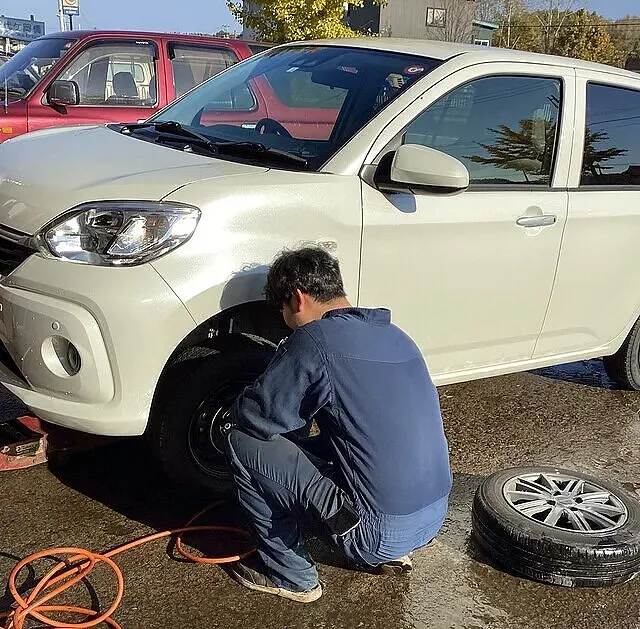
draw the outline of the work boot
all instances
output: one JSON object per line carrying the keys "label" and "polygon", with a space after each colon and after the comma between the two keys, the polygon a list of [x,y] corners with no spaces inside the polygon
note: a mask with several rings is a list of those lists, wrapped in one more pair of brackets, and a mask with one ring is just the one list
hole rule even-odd
{"label": "work boot", "polygon": [[272,594],[294,601],[301,603],[310,603],[319,599],[322,594],[322,587],[320,583],[310,590],[298,592],[279,587],[272,582],[264,573],[266,570],[262,562],[245,560],[237,562],[230,567],[230,571],[235,580],[242,585],[252,590]]}
{"label": "work boot", "polygon": [[397,575],[411,572],[413,568],[412,559],[408,554],[397,559],[381,564],[377,567],[380,574],[390,574]]}

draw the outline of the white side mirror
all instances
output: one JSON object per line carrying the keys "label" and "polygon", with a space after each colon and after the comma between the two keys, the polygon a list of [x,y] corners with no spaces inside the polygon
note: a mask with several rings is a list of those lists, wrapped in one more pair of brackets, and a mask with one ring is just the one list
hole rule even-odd
{"label": "white side mirror", "polygon": [[412,144],[404,144],[396,152],[392,162],[390,176],[393,183],[405,184],[409,187],[413,186],[452,191],[460,191],[469,187],[469,173],[464,164],[455,158],[437,150],[420,145]]}

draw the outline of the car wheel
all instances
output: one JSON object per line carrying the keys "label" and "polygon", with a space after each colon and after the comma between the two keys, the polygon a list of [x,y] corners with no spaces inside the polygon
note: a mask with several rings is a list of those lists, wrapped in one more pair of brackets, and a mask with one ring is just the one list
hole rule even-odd
{"label": "car wheel", "polygon": [[629,580],[640,571],[640,503],[616,485],[573,471],[542,467],[507,469],[494,474],[484,481],[475,494],[472,512],[472,531],[479,546],[494,562],[513,573],[537,581],[570,587],[611,585]]}
{"label": "car wheel", "polygon": [[640,318],[635,324],[619,350],[612,356],[604,357],[603,362],[608,376],[618,384],[625,388],[635,390],[640,390]]}
{"label": "car wheel", "polygon": [[213,352],[206,356],[182,361],[171,367],[163,380],[162,390],[156,396],[147,435],[152,448],[170,479],[189,488],[223,492],[231,489],[231,481],[223,451],[223,429],[228,420],[225,415],[239,394],[263,372],[273,356],[273,350],[267,347],[237,349],[231,352]]}

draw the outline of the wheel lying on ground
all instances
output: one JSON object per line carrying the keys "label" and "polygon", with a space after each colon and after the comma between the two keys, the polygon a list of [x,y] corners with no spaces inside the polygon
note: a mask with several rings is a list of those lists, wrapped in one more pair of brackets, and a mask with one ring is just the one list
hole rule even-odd
{"label": "wheel lying on ground", "polygon": [[273,348],[257,345],[253,347],[239,348],[229,352],[212,352],[204,357],[185,360],[169,368],[154,402],[147,436],[152,448],[170,479],[184,486],[195,489],[205,489],[221,492],[231,490],[231,481],[223,452],[223,428],[227,420],[224,416],[243,389],[263,373],[274,353]]}
{"label": "wheel lying on ground", "polygon": [[610,356],[604,357],[603,362],[608,376],[616,383],[625,388],[635,390],[640,390],[640,318],[635,324],[619,350],[614,355]]}
{"label": "wheel lying on ground", "polygon": [[640,571],[640,503],[616,485],[577,472],[546,467],[507,469],[494,474],[484,481],[475,494],[472,512],[472,530],[477,543],[489,557],[512,573],[542,582],[572,587],[600,587],[627,581]]}

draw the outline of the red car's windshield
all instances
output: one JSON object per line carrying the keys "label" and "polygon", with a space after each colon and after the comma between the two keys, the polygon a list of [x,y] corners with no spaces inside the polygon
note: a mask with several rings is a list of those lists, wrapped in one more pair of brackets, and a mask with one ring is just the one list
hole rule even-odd
{"label": "red car's windshield", "polygon": [[74,44],[76,40],[60,38],[42,38],[32,42],[0,67],[0,91],[4,97],[5,88],[9,100],[20,99],[30,92],[65,54]]}

